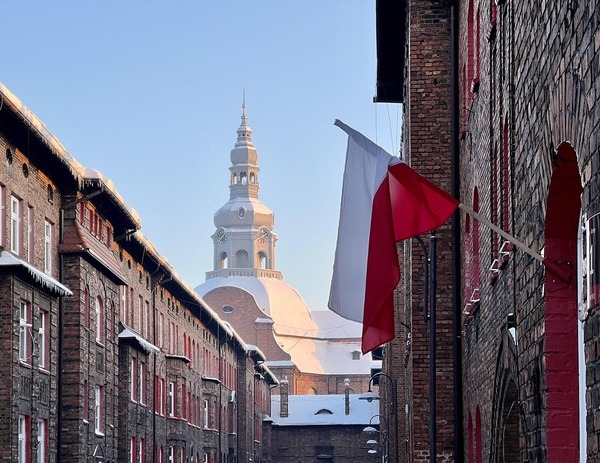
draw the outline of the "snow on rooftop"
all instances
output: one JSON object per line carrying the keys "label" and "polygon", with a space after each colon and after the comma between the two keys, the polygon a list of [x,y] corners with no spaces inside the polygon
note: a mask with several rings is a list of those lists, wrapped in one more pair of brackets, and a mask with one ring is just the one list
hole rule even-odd
{"label": "snow on rooftop", "polygon": [[[281,280],[259,277],[231,276],[212,278],[195,289],[202,296],[218,287],[235,287],[243,290],[252,295],[257,305],[267,315],[264,319],[272,321],[276,341],[302,372],[321,374],[369,374],[372,367],[380,366],[380,362],[374,362],[370,355],[364,356],[360,353],[361,325],[347,320],[333,313],[311,312],[301,295],[290,285]],[[323,326],[319,325],[316,320],[322,321]]]}
{"label": "snow on rooftop", "polygon": [[273,395],[271,401],[271,416],[274,426],[334,425],[362,425],[366,426],[370,423],[376,425],[380,423],[378,419],[379,409],[378,401],[369,402],[358,398],[360,394],[349,394],[350,410],[349,415],[345,415],[345,394],[335,395],[288,395],[288,417],[280,417],[281,403],[281,396]]}
{"label": "snow on rooftop", "polygon": [[61,296],[69,296],[73,294],[70,289],[69,289],[53,278],[45,273],[39,270],[30,264],[18,258],[7,251],[2,251],[0,255],[0,266],[10,267],[11,266],[23,267],[34,280],[43,287],[51,290],[57,293]]}

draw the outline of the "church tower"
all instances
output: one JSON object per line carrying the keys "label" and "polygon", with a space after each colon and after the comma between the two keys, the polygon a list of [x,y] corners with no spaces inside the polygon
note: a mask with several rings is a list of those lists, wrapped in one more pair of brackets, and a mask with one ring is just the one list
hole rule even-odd
{"label": "church tower", "polygon": [[245,98],[242,107],[241,123],[237,131],[237,140],[230,154],[231,164],[230,169],[230,197],[227,203],[215,213],[214,220],[216,231],[212,236],[214,247],[214,270],[207,273],[207,279],[218,277],[240,276],[263,277],[281,279],[281,273],[275,270],[275,245],[277,237],[274,231],[274,213],[258,199],[259,181],[258,153],[252,142],[252,131],[247,122]]}

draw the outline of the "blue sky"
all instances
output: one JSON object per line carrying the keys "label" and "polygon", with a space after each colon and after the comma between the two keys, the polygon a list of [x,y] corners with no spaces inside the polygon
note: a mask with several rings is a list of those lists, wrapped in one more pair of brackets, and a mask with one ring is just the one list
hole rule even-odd
{"label": "blue sky", "polygon": [[376,62],[374,0],[237,1],[232,0],[162,1],[5,1],[2,7],[3,28],[1,81],[37,115],[78,161],[112,179],[125,200],[141,214],[143,232],[192,287],[205,281],[205,272],[212,269],[213,213],[229,199],[229,153],[234,144],[241,114],[242,92],[246,91],[248,121],[259,156],[261,200],[275,212],[275,230],[278,235],[276,264],[287,282],[297,288],[312,309],[326,308],[335,247],[346,142],[344,133],[332,125],[337,117],[371,138],[391,152],[398,152],[398,105],[374,105]]}

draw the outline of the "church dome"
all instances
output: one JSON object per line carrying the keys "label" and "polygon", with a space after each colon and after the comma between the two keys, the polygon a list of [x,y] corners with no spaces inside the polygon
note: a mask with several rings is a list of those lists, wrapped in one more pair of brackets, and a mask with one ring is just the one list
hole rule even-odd
{"label": "church dome", "polygon": [[223,277],[211,278],[194,289],[202,296],[214,289],[220,287],[236,287],[244,290],[252,295],[260,309],[264,312],[265,316],[272,319],[277,333],[283,335],[308,336],[317,336],[319,328],[312,318],[309,308],[297,290],[282,280],[259,277],[231,277]]}

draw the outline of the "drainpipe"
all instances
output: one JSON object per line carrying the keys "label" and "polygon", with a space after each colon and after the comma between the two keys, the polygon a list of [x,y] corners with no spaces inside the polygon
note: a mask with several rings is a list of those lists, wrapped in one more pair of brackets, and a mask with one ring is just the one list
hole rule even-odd
{"label": "drainpipe", "polygon": [[[453,318],[453,373],[454,395],[453,399],[454,405],[454,461],[464,461],[464,453],[462,385],[462,348],[461,344],[462,322],[460,291],[461,286],[460,269],[460,245],[461,241],[460,226],[460,214],[458,210],[452,215],[452,304],[454,309]],[[458,23],[460,0],[455,0],[450,7],[450,27],[451,41],[450,46],[451,70],[451,195],[456,198],[460,198],[460,187],[459,125],[460,118],[459,109],[458,54],[459,21]]]}

